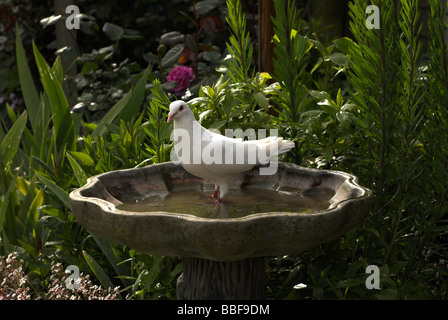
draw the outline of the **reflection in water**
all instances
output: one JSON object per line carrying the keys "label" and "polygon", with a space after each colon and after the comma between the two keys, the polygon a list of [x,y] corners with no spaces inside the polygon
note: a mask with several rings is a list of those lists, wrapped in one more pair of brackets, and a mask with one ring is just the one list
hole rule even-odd
{"label": "reflection in water", "polygon": [[257,213],[270,212],[309,212],[327,209],[330,205],[329,201],[334,194],[333,190],[318,188],[305,190],[301,192],[283,191],[277,191],[269,189],[248,189],[233,190],[227,194],[225,200],[220,204],[216,204],[211,196],[211,192],[205,192],[194,190],[181,190],[170,193],[151,195],[145,197],[125,199],[120,199],[124,204],[117,206],[118,209],[135,212],[156,212],[160,211],[194,215],[200,217],[216,219],[231,218],[235,218]]}

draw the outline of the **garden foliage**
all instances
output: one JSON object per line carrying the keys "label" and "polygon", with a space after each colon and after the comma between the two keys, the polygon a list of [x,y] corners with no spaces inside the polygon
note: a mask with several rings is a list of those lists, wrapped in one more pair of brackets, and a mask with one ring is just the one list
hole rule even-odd
{"label": "garden foliage", "polygon": [[[363,224],[338,239],[302,254],[268,258],[268,295],[274,299],[447,299],[448,130],[448,90],[447,1],[428,0],[430,9],[427,21],[423,19],[417,0],[350,1],[350,29],[354,38],[333,38],[315,33],[291,0],[275,0],[273,75],[255,68],[255,44],[240,0],[217,1],[207,0],[196,3],[189,12],[181,12],[194,31],[190,33],[170,32],[161,36],[156,53],[146,53],[147,68],[128,61],[112,62],[121,40],[136,34],[119,26],[103,25],[103,30],[115,44],[110,48],[76,56],[74,62],[82,70],[72,78],[64,74],[60,55],[50,65],[35,43],[24,43],[32,48],[35,63],[29,64],[18,24],[16,28],[16,62],[25,109],[19,112],[7,103],[0,128],[0,254],[6,257],[13,252],[19,253],[8,258],[23,274],[24,280],[0,278],[18,290],[15,296],[10,289],[1,291],[8,298],[55,298],[62,278],[60,266],[75,265],[95,283],[103,288],[76,298],[104,296],[126,299],[175,299],[175,282],[182,269],[179,258],[147,255],[126,247],[110,244],[91,234],[79,225],[72,214],[68,194],[86,182],[88,177],[108,171],[169,161],[171,124],[166,123],[167,106],[175,96],[176,83],[167,81],[170,71],[179,66],[191,67],[194,77],[183,97],[204,126],[222,131],[227,128],[278,129],[280,135],[293,141],[297,147],[281,159],[309,167],[342,170],[357,175],[361,183],[374,191],[375,201],[370,214]],[[368,290],[365,285],[367,265],[380,267],[381,290]],[[366,9],[372,3],[380,8],[379,29],[366,29]],[[224,22],[215,12],[227,8],[228,39],[224,48],[211,42],[223,34]],[[80,91],[76,106],[71,106],[64,90],[64,82]],[[95,32],[95,21],[86,15],[83,28]],[[42,85],[36,86],[34,74],[36,68]],[[108,78],[107,89],[100,86],[104,77]],[[423,37],[423,23],[428,36]]]}

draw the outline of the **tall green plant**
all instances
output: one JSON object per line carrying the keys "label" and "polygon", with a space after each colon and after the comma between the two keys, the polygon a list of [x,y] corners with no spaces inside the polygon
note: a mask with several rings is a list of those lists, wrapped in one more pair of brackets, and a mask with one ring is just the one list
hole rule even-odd
{"label": "tall green plant", "polygon": [[443,209],[448,196],[448,180],[447,176],[448,172],[448,139],[448,108],[445,102],[448,101],[448,42],[446,36],[448,27],[446,22],[443,18],[446,16],[448,9],[448,0],[439,1],[429,0],[431,12],[429,23],[429,29],[430,33],[429,42],[429,50],[431,53],[431,57],[429,69],[429,81],[428,104],[433,108],[425,108],[428,118],[438,125],[431,128],[428,123],[425,125],[426,139],[425,149],[431,161],[429,163],[432,167],[433,173],[439,177],[436,181],[441,183],[435,183],[435,190],[440,197],[438,213],[443,214]]}
{"label": "tall green plant", "polygon": [[422,61],[421,56],[421,43],[419,40],[420,31],[422,26],[419,17],[418,1],[414,0],[412,1],[401,1],[400,18],[399,25],[403,36],[399,40],[399,51],[401,58],[400,80],[401,84],[396,94],[400,102],[397,114],[400,120],[397,127],[393,129],[399,134],[394,137],[400,137],[400,144],[398,147],[400,151],[399,166],[396,173],[398,177],[398,190],[396,198],[398,211],[392,218],[392,234],[384,261],[387,261],[393,245],[397,238],[400,224],[403,218],[403,214],[415,199],[415,196],[408,196],[418,190],[410,190],[424,170],[422,167],[423,163],[420,150],[417,146],[420,142],[421,132],[421,126],[423,118],[423,110],[421,102],[424,97],[424,90],[420,65]]}
{"label": "tall green plant", "polygon": [[398,298],[414,296],[430,297],[438,290],[428,288],[437,284],[433,277],[424,274],[422,270],[431,270],[437,274],[437,266],[424,261],[430,258],[429,252],[438,252],[437,256],[446,250],[435,242],[431,242],[446,233],[440,229],[441,218],[447,209],[446,192],[446,182],[438,183],[440,176],[446,177],[446,161],[439,151],[446,148],[445,109],[440,102],[446,99],[445,72],[440,66],[446,58],[446,45],[445,40],[446,24],[437,20],[446,15],[446,3],[431,1],[430,33],[428,54],[431,67],[426,68],[420,38],[421,22],[418,1],[384,1],[372,1],[380,8],[379,29],[366,29],[365,24],[365,7],[371,3],[363,1],[350,2],[351,29],[357,43],[350,48],[351,61],[348,79],[354,90],[350,96],[358,109],[356,131],[360,152],[366,159],[358,162],[359,166],[356,173],[370,184],[376,195],[376,202],[373,208],[373,214],[365,223],[366,241],[362,242],[363,255],[379,261],[394,270],[392,296]]}
{"label": "tall green plant", "polygon": [[273,98],[277,107],[275,109],[278,114],[278,121],[277,125],[281,130],[281,135],[286,136],[297,142],[297,146],[290,154],[294,158],[294,162],[299,163],[302,161],[300,136],[302,135],[302,128],[298,123],[301,115],[312,100],[309,96],[307,88],[302,84],[302,75],[306,68],[308,63],[305,55],[313,46],[312,42],[306,37],[299,34],[300,29],[297,9],[294,3],[288,0],[280,0],[274,1],[275,9],[275,18],[272,18],[275,35],[273,38],[275,59],[273,60],[274,70],[273,78],[278,82],[279,86],[277,93]]}
{"label": "tall green plant", "polygon": [[206,126],[213,129],[230,128],[240,128],[244,130],[248,128],[256,129],[269,127],[270,116],[267,112],[270,108],[268,96],[275,93],[275,85],[269,86],[266,81],[272,77],[266,73],[255,73],[252,63],[253,48],[249,34],[246,30],[246,22],[240,0],[228,0],[227,5],[229,13],[226,19],[231,31],[231,36],[226,44],[229,52],[219,71],[224,73],[212,86],[202,86],[198,97],[189,102],[198,109],[194,111],[199,115],[199,120]]}
{"label": "tall green plant", "polygon": [[[393,151],[396,140],[393,135],[393,129],[399,127],[397,113],[400,98],[396,93],[400,84],[400,77],[399,65],[400,57],[397,44],[399,39],[399,25],[395,22],[400,10],[394,1],[374,1],[372,5],[378,5],[381,14],[378,18],[380,29],[367,29],[365,24],[366,20],[365,8],[371,3],[367,1],[354,1],[349,4],[351,20],[350,27],[358,45],[350,47],[350,53],[352,60],[348,74],[348,79],[353,88],[350,98],[360,110],[357,129],[362,136],[368,135],[364,146],[368,155],[369,163],[365,163],[366,170],[373,170],[373,174],[368,175],[371,179],[370,183],[374,188],[375,193],[384,192],[386,176],[394,176],[393,167],[387,165]],[[376,202],[375,211],[382,207],[385,203]]]}
{"label": "tall green plant", "polygon": [[301,113],[306,105],[305,100],[308,94],[306,87],[302,84],[301,79],[302,74],[307,66],[307,61],[304,59],[305,55],[313,46],[312,42],[307,38],[298,34],[300,28],[299,24],[298,13],[295,4],[289,0],[282,0],[280,1],[274,1],[276,16],[272,20],[274,24],[275,37],[273,37],[275,58],[273,62],[275,71],[273,76],[279,83],[281,88],[278,99],[281,103],[281,111],[279,115],[281,119],[290,125],[297,122]]}
{"label": "tall green plant", "polygon": [[144,130],[149,139],[148,138],[149,145],[145,144],[148,155],[147,159],[144,161],[150,161],[153,163],[157,163],[169,161],[168,155],[172,146],[167,141],[171,132],[171,125],[166,122],[167,115],[169,111],[168,107],[170,103],[169,99],[162,89],[161,84],[158,80],[154,80],[151,90],[154,96],[147,107],[148,118],[148,122],[146,126],[144,126]]}
{"label": "tall green plant", "polygon": [[227,44],[226,44],[230,54],[234,58],[228,60],[229,67],[230,71],[229,75],[233,83],[244,83],[249,81],[249,79],[253,77],[253,71],[251,72],[251,68],[253,48],[250,42],[250,37],[249,32],[246,31],[246,21],[244,13],[243,13],[240,0],[227,0],[227,5],[229,12],[226,20],[230,27],[232,33]]}
{"label": "tall green plant", "polygon": [[[90,245],[88,233],[78,224],[70,213],[70,204],[68,196],[71,189],[85,183],[89,174],[100,173],[105,167],[94,163],[90,150],[85,146],[108,144],[108,155],[124,158],[125,166],[134,166],[141,162],[143,156],[140,150],[144,134],[141,124],[144,114],[138,114],[145,89],[149,68],[143,72],[136,86],[128,92],[124,101],[119,101],[98,124],[85,124],[84,131],[95,132],[94,141],[90,135],[80,140],[81,115],[71,113],[65,96],[62,90],[63,72],[59,57],[51,67],[42,56],[34,43],[33,52],[44,91],[38,95],[27,61],[25,50],[17,27],[16,36],[16,52],[20,82],[27,112],[17,116],[9,107],[8,114],[13,126],[0,130],[0,157],[3,169],[0,173],[0,188],[2,195],[0,199],[0,251],[5,254],[19,246],[29,269],[28,273],[39,292],[45,285],[45,278],[50,270],[50,261],[57,260],[76,265],[83,271],[90,269],[104,283],[111,283],[104,276],[104,270],[113,269],[120,275],[124,275],[123,266],[118,268],[117,263],[127,259],[117,249],[95,238],[96,245]],[[106,262],[98,268],[98,258]],[[126,287],[131,283],[125,279],[121,280]],[[107,169],[117,169],[121,164]],[[105,156],[104,161],[112,158]],[[29,119],[30,126],[25,125]]]}

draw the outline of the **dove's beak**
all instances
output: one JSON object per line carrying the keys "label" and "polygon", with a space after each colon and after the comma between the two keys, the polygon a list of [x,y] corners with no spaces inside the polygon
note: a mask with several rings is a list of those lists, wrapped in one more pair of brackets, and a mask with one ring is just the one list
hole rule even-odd
{"label": "dove's beak", "polygon": [[169,122],[176,116],[177,112],[176,113],[170,112],[168,114],[167,122]]}

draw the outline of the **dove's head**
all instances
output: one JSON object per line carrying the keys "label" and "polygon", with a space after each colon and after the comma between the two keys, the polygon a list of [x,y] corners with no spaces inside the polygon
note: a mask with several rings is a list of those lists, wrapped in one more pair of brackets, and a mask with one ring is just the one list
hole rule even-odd
{"label": "dove's head", "polygon": [[175,118],[177,119],[181,119],[188,115],[192,115],[192,113],[189,107],[185,102],[181,100],[177,100],[177,101],[172,102],[169,107],[169,110],[167,122],[169,122]]}

